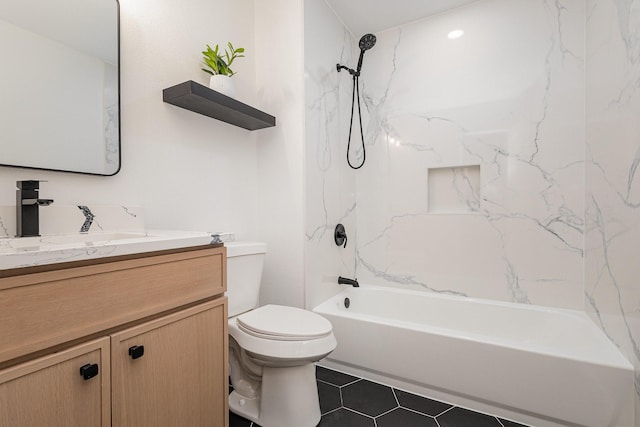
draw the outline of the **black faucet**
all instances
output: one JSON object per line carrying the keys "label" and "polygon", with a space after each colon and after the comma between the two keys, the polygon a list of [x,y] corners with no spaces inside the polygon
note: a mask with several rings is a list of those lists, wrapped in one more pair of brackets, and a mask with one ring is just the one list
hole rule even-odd
{"label": "black faucet", "polygon": [[358,283],[357,279],[351,279],[340,276],[338,278],[338,284],[343,284],[350,285],[354,287],[359,287],[359,283]]}
{"label": "black faucet", "polygon": [[39,199],[39,181],[35,180],[16,181],[17,189],[16,192],[16,209],[17,237],[26,237],[39,236],[39,206],[48,206],[55,201],[51,199]]}

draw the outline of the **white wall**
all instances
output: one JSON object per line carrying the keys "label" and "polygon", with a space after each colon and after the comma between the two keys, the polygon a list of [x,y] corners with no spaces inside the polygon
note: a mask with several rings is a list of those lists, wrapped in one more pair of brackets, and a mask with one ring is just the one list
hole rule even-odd
{"label": "white wall", "polygon": [[[10,205],[15,203],[15,181],[22,179],[46,179],[40,190],[43,197],[55,199],[56,205],[83,204],[141,205],[144,209],[149,228],[235,231],[239,239],[255,238],[257,234],[256,208],[258,196],[256,134],[162,102],[162,89],[190,79],[206,84],[209,76],[200,70],[200,52],[206,44],[232,42],[247,49],[247,57],[238,61],[235,78],[239,97],[260,107],[255,92],[254,6],[252,0],[187,0],[179,2],[167,0],[121,0],[122,123],[122,170],[115,177],[100,177],[58,172],[49,172],[4,167],[0,168],[0,204]],[[42,208],[41,216],[46,215],[46,208]]]}
{"label": "white wall", "polygon": [[303,0],[272,0],[268,2],[260,1],[255,2],[256,75],[258,99],[267,112],[276,116],[277,127],[262,131],[257,135],[258,177],[257,210],[258,238],[268,243],[260,300],[261,304],[276,303],[301,307],[304,305],[303,197],[304,185],[304,107],[303,66]]}
{"label": "white wall", "polygon": [[[187,0],[179,2],[164,0],[121,0],[122,124],[122,170],[114,178],[0,167],[0,205],[15,204],[15,180],[44,179],[50,181],[41,185],[41,196],[55,199],[57,204],[106,204],[143,206],[149,228],[234,231],[237,239],[260,239],[268,244],[269,252],[265,266],[262,301],[304,306],[303,157],[303,13],[301,0],[282,0],[265,3],[251,0]],[[246,49],[246,57],[237,61],[235,81],[237,98],[277,117],[277,127],[251,132],[162,102],[162,89],[191,79],[207,85],[208,75],[200,70],[200,53],[207,43],[225,45],[228,41]]]}

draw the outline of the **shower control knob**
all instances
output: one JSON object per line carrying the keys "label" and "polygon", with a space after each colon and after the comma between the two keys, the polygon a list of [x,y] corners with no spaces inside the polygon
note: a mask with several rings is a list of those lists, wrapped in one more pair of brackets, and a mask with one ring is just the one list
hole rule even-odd
{"label": "shower control knob", "polygon": [[336,244],[336,245],[345,247],[346,249],[347,241],[347,237],[345,228],[342,224],[338,224],[335,229],[334,234],[334,240]]}

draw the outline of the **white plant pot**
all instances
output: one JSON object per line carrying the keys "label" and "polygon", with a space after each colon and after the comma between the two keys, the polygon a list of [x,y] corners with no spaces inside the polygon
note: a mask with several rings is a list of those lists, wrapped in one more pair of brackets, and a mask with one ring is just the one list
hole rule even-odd
{"label": "white plant pot", "polygon": [[209,85],[210,88],[223,94],[230,97],[233,97],[235,92],[234,87],[233,81],[230,76],[222,75],[211,75]]}

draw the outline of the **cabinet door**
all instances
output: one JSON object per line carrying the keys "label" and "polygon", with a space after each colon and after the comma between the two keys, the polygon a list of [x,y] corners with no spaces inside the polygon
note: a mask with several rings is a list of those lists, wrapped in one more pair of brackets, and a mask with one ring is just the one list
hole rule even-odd
{"label": "cabinet door", "polygon": [[[109,338],[105,337],[76,347],[0,371],[0,427],[110,427],[110,387]],[[81,367],[85,368],[82,376]]]}
{"label": "cabinet door", "polygon": [[193,307],[112,335],[112,419],[114,427],[138,427],[143,426],[164,427],[186,426],[193,427],[224,427],[228,425],[227,310],[226,296],[216,300]]}

